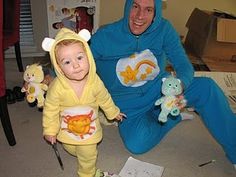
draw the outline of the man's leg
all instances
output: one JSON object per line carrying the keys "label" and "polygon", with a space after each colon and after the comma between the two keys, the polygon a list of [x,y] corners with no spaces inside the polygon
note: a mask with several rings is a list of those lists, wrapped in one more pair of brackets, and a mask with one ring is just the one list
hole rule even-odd
{"label": "man's leg", "polygon": [[223,148],[227,156],[232,163],[236,165],[236,115],[232,111],[228,103],[228,101],[223,92],[219,87],[213,80],[209,78],[205,78],[201,77],[202,78],[194,78],[192,83],[185,92],[185,98],[187,101],[188,106],[194,107],[194,108],[199,114],[203,121],[205,125],[213,136]]}

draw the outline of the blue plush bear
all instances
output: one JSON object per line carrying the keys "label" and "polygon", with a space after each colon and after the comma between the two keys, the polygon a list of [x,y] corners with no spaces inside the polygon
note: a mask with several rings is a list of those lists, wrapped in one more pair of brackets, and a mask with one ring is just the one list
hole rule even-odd
{"label": "blue plush bear", "polygon": [[[161,105],[161,111],[159,115],[158,120],[163,123],[164,123],[168,120],[167,119],[168,114],[170,114],[174,116],[176,116],[180,114],[180,111],[176,104],[177,97],[176,96],[181,94],[183,90],[182,88],[181,81],[178,79],[172,76],[165,78],[162,79],[162,92],[163,96],[155,102],[155,105]],[[185,101],[184,99],[183,101]]]}

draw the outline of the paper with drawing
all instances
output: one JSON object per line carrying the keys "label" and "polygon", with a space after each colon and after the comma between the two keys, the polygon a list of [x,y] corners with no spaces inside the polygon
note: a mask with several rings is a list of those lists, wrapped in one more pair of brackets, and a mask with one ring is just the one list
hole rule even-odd
{"label": "paper with drawing", "polygon": [[164,167],[152,164],[135,159],[133,157],[129,157],[127,161],[122,169],[119,174],[122,177],[161,177],[163,173],[164,169]]}

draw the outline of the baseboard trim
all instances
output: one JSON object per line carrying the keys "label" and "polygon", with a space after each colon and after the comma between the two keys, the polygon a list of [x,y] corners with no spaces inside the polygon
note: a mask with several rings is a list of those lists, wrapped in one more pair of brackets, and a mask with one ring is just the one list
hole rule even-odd
{"label": "baseboard trim", "polygon": [[[45,52],[41,52],[27,53],[23,53],[22,51],[21,56],[22,58],[27,57],[42,57],[46,55],[46,53]],[[12,54],[9,53],[7,54],[5,54],[5,58],[15,58],[15,56],[16,58],[15,53],[10,53]]]}
{"label": "baseboard trim", "polygon": [[[35,47],[26,47],[22,46],[21,49],[21,54],[22,58],[27,57],[42,57],[46,55],[46,52],[42,51],[37,51],[37,48]],[[4,57],[7,58],[15,58],[15,54],[14,47],[10,47],[10,48],[4,51]]]}

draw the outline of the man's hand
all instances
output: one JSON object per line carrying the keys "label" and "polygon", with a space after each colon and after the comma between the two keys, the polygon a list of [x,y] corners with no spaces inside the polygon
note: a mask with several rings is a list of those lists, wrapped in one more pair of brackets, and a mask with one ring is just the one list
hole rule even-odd
{"label": "man's hand", "polygon": [[182,110],[186,105],[187,101],[185,100],[183,95],[180,95],[175,98],[177,98],[175,102],[175,105],[179,108],[177,109]]}

